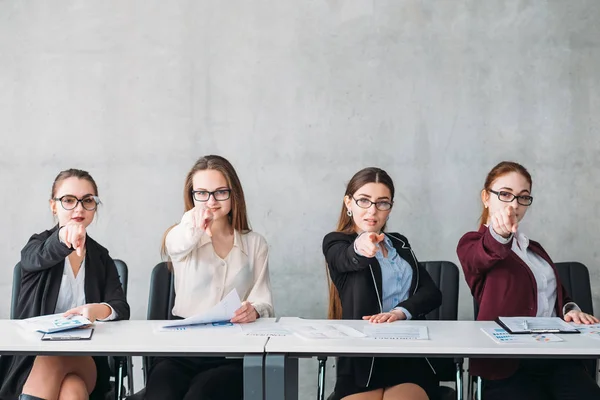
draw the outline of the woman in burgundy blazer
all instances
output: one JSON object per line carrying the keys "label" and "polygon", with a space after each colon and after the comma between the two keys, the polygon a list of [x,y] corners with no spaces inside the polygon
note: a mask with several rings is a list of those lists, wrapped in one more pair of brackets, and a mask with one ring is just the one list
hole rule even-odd
{"label": "woman in burgundy blazer", "polygon": [[[555,266],[549,256],[539,243],[529,240],[519,229],[519,224],[533,200],[531,193],[532,180],[527,170],[519,164],[511,162],[501,162],[490,171],[484,185],[481,196],[484,207],[479,230],[466,233],[459,242],[457,252],[465,274],[465,278],[479,307],[477,320],[493,320],[500,316],[562,317],[567,321],[590,324],[599,322],[592,316],[584,313],[572,302],[561,283]],[[600,389],[578,360],[564,360],[470,359],[470,373],[484,378],[483,399],[593,399],[600,399]]]}

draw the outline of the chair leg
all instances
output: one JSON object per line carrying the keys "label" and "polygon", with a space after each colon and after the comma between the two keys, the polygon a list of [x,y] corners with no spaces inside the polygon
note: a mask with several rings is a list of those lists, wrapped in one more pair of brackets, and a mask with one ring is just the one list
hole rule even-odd
{"label": "chair leg", "polygon": [[134,391],[133,369],[133,360],[131,356],[127,357],[127,374],[128,388],[127,395],[133,395]]}
{"label": "chair leg", "polygon": [[455,359],[456,371],[456,388],[457,400],[462,400],[464,399],[464,395],[463,391],[464,389],[463,376],[464,369],[463,371],[463,364],[464,360],[462,359]]}
{"label": "chair leg", "polygon": [[123,393],[123,384],[124,378],[123,374],[124,366],[124,361],[120,356],[118,359],[117,375],[115,381],[115,400],[120,400],[124,398]]}
{"label": "chair leg", "polygon": [[325,400],[325,381],[326,367],[327,357],[318,357],[318,387],[317,400]]}

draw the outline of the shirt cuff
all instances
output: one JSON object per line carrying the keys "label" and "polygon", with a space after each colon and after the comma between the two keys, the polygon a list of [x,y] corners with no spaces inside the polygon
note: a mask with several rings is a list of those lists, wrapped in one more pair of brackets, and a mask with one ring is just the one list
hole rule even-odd
{"label": "shirt cuff", "polygon": [[568,302],[570,303],[566,303],[563,307],[563,316],[567,314],[570,310],[571,311],[575,310],[581,312],[581,310],[579,306],[574,302]]}
{"label": "shirt cuff", "polygon": [[402,311],[405,315],[407,320],[411,320],[412,319],[412,315],[411,314],[406,308],[402,307],[396,307],[391,311],[398,310]]}
{"label": "shirt cuff", "polygon": [[99,303],[107,306],[111,309],[111,313],[107,318],[103,319],[98,319],[98,321],[111,321],[116,319],[117,318],[117,314],[113,308],[107,303]]}
{"label": "shirt cuff", "polygon": [[490,233],[499,243],[503,244],[507,244],[513,237],[513,233],[512,232],[508,238],[505,238],[495,232],[491,224],[490,223],[489,228]]}

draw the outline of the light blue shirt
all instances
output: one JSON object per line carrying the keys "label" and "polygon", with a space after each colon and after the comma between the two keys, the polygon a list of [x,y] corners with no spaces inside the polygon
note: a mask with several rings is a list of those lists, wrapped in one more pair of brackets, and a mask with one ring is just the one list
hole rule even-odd
{"label": "light blue shirt", "polygon": [[[386,235],[382,244],[385,244],[388,253],[386,258],[381,251],[377,252],[375,256],[380,265],[382,280],[382,302],[383,312],[388,312],[395,308],[402,301],[408,299],[413,273],[411,265],[398,254],[389,237]],[[412,315],[403,307],[397,307],[406,315],[407,319],[411,319]]]}

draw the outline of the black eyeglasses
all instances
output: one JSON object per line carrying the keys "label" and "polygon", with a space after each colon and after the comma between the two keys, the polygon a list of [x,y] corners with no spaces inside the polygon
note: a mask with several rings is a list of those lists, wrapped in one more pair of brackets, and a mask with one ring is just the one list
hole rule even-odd
{"label": "black eyeglasses", "polygon": [[367,209],[371,207],[374,204],[377,209],[381,211],[386,211],[391,209],[393,205],[393,203],[386,201],[381,201],[373,202],[366,198],[361,198],[357,199],[352,196],[353,199],[360,208]]}
{"label": "black eyeglasses", "polygon": [[231,189],[219,189],[215,191],[200,190],[196,191],[192,190],[192,193],[195,200],[201,202],[207,202],[210,198],[211,194],[216,201],[224,201],[230,199]]}
{"label": "black eyeglasses", "polygon": [[72,210],[76,208],[79,202],[84,209],[90,211],[94,211],[101,202],[98,196],[86,196],[80,199],[75,196],[71,195],[65,195],[59,198],[52,199],[60,202],[62,206],[65,210]]}
{"label": "black eyeglasses", "polygon": [[509,203],[517,199],[518,204],[525,206],[530,206],[533,201],[533,197],[528,195],[524,195],[518,196],[506,191],[495,191],[490,189],[489,192],[497,195],[499,200],[503,202],[507,202]]}

